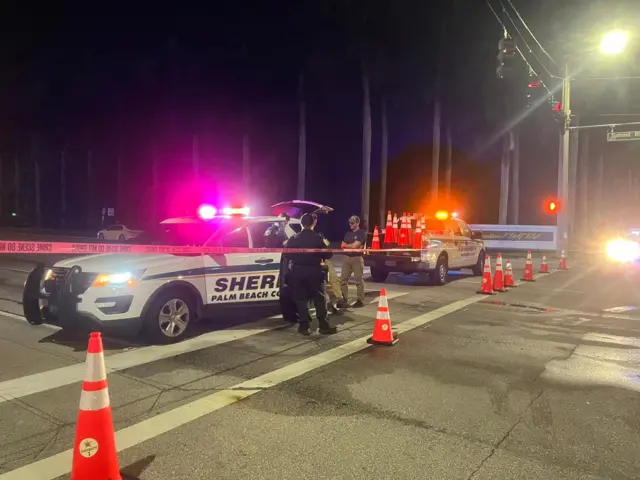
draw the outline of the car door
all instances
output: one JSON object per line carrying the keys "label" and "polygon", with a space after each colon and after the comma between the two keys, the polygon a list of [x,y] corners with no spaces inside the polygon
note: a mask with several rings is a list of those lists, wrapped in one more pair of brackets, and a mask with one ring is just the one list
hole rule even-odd
{"label": "car door", "polygon": [[449,258],[449,266],[452,268],[460,268],[462,263],[462,258],[461,251],[464,244],[464,240],[458,223],[454,219],[449,219],[444,221],[446,231],[448,235],[451,235],[451,242],[447,242],[448,246],[447,251]]}
{"label": "car door", "polygon": [[458,219],[457,221],[463,240],[460,250],[462,266],[472,266],[476,264],[481,248],[480,244],[472,239],[472,231],[466,223]]}

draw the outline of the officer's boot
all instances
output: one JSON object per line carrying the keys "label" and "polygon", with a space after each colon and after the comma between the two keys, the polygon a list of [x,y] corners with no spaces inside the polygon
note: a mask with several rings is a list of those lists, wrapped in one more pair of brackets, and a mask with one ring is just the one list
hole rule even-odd
{"label": "officer's boot", "polygon": [[326,319],[322,320],[319,320],[319,332],[320,334],[329,335],[336,334],[338,330],[337,329],[336,327],[331,327],[329,323]]}

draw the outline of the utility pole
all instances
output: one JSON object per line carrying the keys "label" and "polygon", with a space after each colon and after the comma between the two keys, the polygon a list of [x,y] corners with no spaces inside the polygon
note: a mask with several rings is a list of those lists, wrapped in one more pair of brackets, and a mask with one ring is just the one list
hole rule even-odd
{"label": "utility pole", "polygon": [[66,201],[67,197],[66,190],[66,153],[67,145],[65,144],[61,150],[60,155],[60,198],[61,220],[61,224],[63,227],[66,226]]}
{"label": "utility pole", "polygon": [[92,202],[93,198],[92,194],[93,192],[92,177],[92,164],[93,160],[92,155],[92,151],[88,149],[87,156],[87,180],[86,189],[87,193],[86,212],[86,226],[88,227],[92,226],[92,210],[93,206]]}
{"label": "utility pole", "polygon": [[439,176],[440,143],[441,137],[441,106],[438,92],[436,97],[434,103],[433,135],[432,166],[431,191],[431,196],[434,207],[437,203],[438,198]]}
{"label": "utility pole", "polygon": [[364,62],[363,61],[362,71],[363,107],[363,144],[362,191],[361,203],[362,215],[361,222],[364,229],[370,229],[369,220],[370,196],[370,172],[372,140],[372,129],[369,76]]}
{"label": "utility pole", "polygon": [[194,180],[198,181],[199,177],[199,139],[197,134],[194,134],[192,140],[192,168]]}
{"label": "utility pole", "polygon": [[41,200],[41,195],[40,166],[38,161],[37,140],[36,136],[32,136],[31,143],[31,155],[34,168],[35,196],[35,222],[37,227],[41,226],[42,219]]}
{"label": "utility pole", "polygon": [[297,194],[297,199],[305,199],[306,167],[306,106],[304,98],[304,79],[303,74],[299,74],[299,81],[298,97],[299,109],[299,128],[298,151],[298,161]]}
{"label": "utility pole", "polygon": [[568,64],[565,63],[563,83],[562,86],[562,105],[563,119],[562,132],[560,138],[559,178],[558,191],[561,201],[561,205],[557,217],[557,254],[560,255],[563,250],[567,252],[569,245],[569,226],[570,222],[569,209],[564,207],[568,206],[569,198],[569,166],[570,132],[569,128],[571,116],[571,78]]}
{"label": "utility pole", "polygon": [[513,154],[511,158],[511,168],[512,182],[511,189],[512,211],[512,217],[513,225],[519,225],[519,177],[520,155],[520,140],[519,131],[516,126],[514,130],[514,147]]}
{"label": "utility pole", "polygon": [[388,166],[388,136],[387,113],[387,102],[386,97],[382,97],[381,114],[381,171],[380,190],[379,209],[380,225],[386,225],[387,182]]}
{"label": "utility pole", "polygon": [[499,215],[499,224],[503,225],[507,224],[509,190],[510,170],[510,158],[513,140],[512,137],[512,133],[509,129],[503,137],[503,148],[501,162],[501,185],[500,192]]}
{"label": "utility pole", "polygon": [[446,136],[446,153],[445,162],[445,189],[447,201],[451,199],[451,191],[452,169],[452,136],[451,127],[450,123],[447,123]]}

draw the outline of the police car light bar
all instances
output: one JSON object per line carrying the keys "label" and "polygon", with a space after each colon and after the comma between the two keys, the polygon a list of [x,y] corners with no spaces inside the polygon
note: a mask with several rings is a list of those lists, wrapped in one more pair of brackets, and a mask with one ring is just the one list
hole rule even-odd
{"label": "police car light bar", "polygon": [[217,213],[217,209],[210,205],[204,204],[199,207],[198,208],[198,215],[201,219],[205,220],[209,220],[213,219],[216,215]]}
{"label": "police car light bar", "polygon": [[222,214],[226,216],[237,215],[249,216],[250,211],[249,207],[236,208],[226,207],[222,209]]}
{"label": "police car light bar", "polygon": [[435,218],[439,220],[444,220],[448,219],[449,215],[447,211],[445,211],[442,210],[437,212],[436,211]]}

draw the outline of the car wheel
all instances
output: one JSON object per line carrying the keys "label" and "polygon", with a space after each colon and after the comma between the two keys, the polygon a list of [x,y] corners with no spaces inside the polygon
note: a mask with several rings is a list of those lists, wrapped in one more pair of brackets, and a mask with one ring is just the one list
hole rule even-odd
{"label": "car wheel", "polygon": [[155,343],[168,344],[180,341],[185,337],[195,319],[195,314],[196,306],[191,297],[185,289],[171,288],[162,292],[155,297],[147,310],[143,319],[143,328],[149,339]]}
{"label": "car wheel", "polygon": [[374,282],[382,283],[385,282],[389,274],[389,272],[385,270],[373,267],[372,266],[370,270],[371,272],[371,276]]}
{"label": "car wheel", "polygon": [[125,240],[125,239],[124,235],[120,234],[122,235],[119,235],[118,240],[122,242],[126,241]]}
{"label": "car wheel", "polygon": [[471,269],[474,276],[482,276],[484,271],[485,256],[485,252],[481,251],[479,255],[476,263]]}
{"label": "car wheel", "polygon": [[447,259],[445,255],[440,255],[437,261],[435,269],[432,274],[432,284],[440,286],[447,284],[448,264]]}
{"label": "car wheel", "polygon": [[98,239],[100,240],[104,240],[104,238],[105,238],[103,233],[101,233],[98,235]]}

